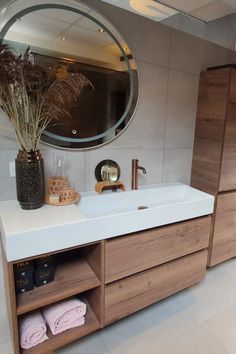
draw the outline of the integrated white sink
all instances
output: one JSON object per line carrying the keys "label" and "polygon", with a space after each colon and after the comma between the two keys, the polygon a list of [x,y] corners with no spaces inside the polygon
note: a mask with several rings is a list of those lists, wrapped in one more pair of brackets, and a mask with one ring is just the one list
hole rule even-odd
{"label": "integrated white sink", "polygon": [[212,208],[214,200],[214,197],[183,184],[177,183],[173,184],[163,184],[153,188],[149,188],[124,192],[96,195],[84,196],[78,204],[79,209],[86,217],[91,218],[103,217],[118,214],[133,212],[137,213],[137,217],[141,217],[141,213],[153,210],[164,218],[166,211],[168,215],[171,213],[176,212],[176,207],[178,207],[178,213],[183,212],[182,217],[185,218],[185,213],[188,212],[196,213],[202,216],[201,212],[212,213]]}
{"label": "integrated white sink", "polygon": [[84,244],[164,225],[210,214],[213,213],[214,197],[182,184],[177,183],[159,185],[154,188],[147,188],[135,191],[119,192],[99,195],[95,193],[91,195],[83,194],[81,199],[76,205],[56,206],[44,205],[42,208],[30,211],[22,210],[16,200],[0,202],[0,228],[4,251],[8,261],[13,261]]}

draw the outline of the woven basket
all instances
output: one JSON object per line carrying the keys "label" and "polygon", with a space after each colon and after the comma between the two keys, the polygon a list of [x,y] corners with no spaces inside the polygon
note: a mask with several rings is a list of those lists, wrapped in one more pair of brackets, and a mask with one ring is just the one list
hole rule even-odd
{"label": "woven basket", "polygon": [[64,177],[51,177],[48,181],[48,194],[52,195],[59,194],[60,194],[61,189],[65,187],[69,187],[69,182],[68,178]]}

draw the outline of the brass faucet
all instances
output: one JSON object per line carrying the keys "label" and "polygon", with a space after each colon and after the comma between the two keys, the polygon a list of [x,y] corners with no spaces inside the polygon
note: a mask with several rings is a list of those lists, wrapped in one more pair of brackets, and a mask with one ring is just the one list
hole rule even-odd
{"label": "brass faucet", "polygon": [[132,159],[132,183],[131,188],[134,190],[138,189],[138,170],[140,170],[144,173],[142,174],[146,174],[146,170],[145,168],[138,165],[139,160],[137,159]]}

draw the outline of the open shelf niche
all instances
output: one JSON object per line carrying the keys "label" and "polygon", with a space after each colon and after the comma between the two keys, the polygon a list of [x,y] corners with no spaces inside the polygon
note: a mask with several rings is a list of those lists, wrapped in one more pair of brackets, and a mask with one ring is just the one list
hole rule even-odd
{"label": "open shelf niche", "polygon": [[103,322],[102,299],[103,293],[101,289],[101,282],[105,282],[102,278],[103,254],[104,247],[102,242],[67,250],[53,254],[55,261],[55,274],[54,281],[39,287],[34,287],[34,289],[28,292],[15,295],[17,322],[22,315],[26,315],[30,312],[41,309],[46,306],[74,296],[77,297],[87,304],[87,312],[85,316],[85,324],[79,327],[68,330],[57,335],[53,335],[48,327],[47,330],[48,340],[30,349],[19,349],[19,354],[43,354],[50,353],[59,348],[90,333],[95,331],[103,326]]}

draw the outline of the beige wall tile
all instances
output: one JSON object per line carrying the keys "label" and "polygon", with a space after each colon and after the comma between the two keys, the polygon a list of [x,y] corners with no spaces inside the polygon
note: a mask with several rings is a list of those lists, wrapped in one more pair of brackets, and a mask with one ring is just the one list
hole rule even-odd
{"label": "beige wall tile", "polygon": [[140,93],[138,106],[132,122],[125,132],[117,139],[116,139],[106,147],[115,148],[162,148],[164,141],[164,132],[166,112],[167,100],[168,69],[163,67],[143,62],[139,62],[140,89]]}
{"label": "beige wall tile", "polygon": [[156,22],[135,14],[133,14],[117,7],[115,9],[108,4],[97,1],[91,0],[86,2],[91,4],[91,6],[95,6],[99,10],[109,19],[125,38],[132,50],[135,58],[144,61],[166,66],[168,65],[169,54],[170,38],[171,29],[163,24]]}
{"label": "beige wall tile", "polygon": [[194,133],[196,117],[196,112],[199,83],[199,76],[170,69],[169,74],[168,97],[166,125],[165,140],[165,148],[192,148],[194,139]]}
{"label": "beige wall tile", "polygon": [[190,149],[166,149],[164,153],[164,157],[163,172],[162,181],[167,182],[174,182],[176,181],[188,184],[190,183],[191,168],[192,162],[192,150]]}
{"label": "beige wall tile", "polygon": [[200,71],[204,48],[204,41],[198,38],[177,30],[172,30],[171,36],[170,60],[169,64],[171,68],[179,70],[190,73],[199,74]]}

